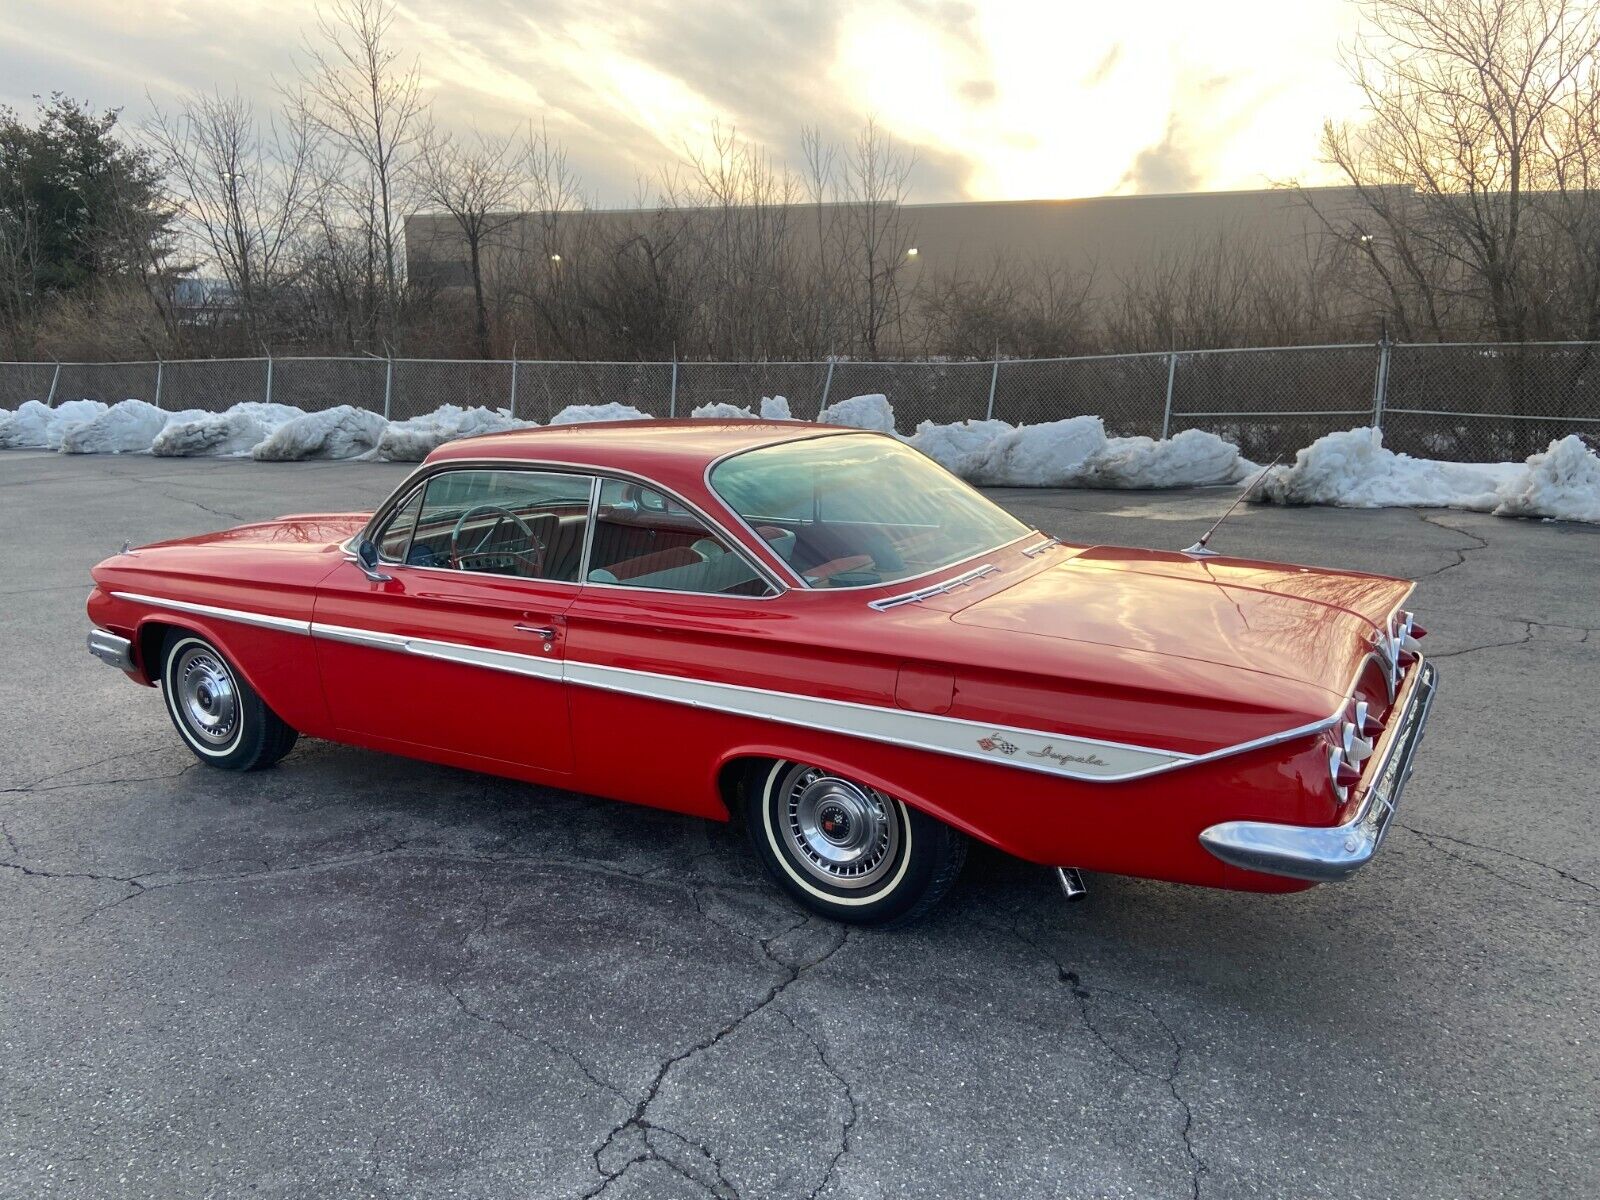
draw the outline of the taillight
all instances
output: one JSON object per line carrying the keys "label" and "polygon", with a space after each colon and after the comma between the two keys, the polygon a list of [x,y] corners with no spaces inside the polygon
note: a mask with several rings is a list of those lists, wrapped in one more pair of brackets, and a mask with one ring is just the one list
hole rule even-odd
{"label": "taillight", "polygon": [[1341,802],[1348,799],[1349,789],[1360,781],[1361,774],[1358,768],[1347,760],[1343,748],[1337,745],[1330,748],[1328,764],[1331,779],[1335,791]]}
{"label": "taillight", "polygon": [[1368,701],[1358,701],[1355,706],[1355,724],[1362,736],[1373,742],[1385,728],[1385,724],[1382,720],[1371,713]]}
{"label": "taillight", "polygon": [[1344,759],[1350,764],[1359,764],[1371,755],[1374,743],[1362,736],[1355,722],[1347,721],[1342,724],[1340,731],[1340,748]]}

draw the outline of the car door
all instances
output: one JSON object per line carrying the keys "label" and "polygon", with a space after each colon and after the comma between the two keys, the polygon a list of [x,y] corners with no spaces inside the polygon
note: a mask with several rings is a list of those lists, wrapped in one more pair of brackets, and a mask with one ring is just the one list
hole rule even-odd
{"label": "car door", "polygon": [[576,596],[595,483],[590,476],[530,469],[464,466],[433,473],[401,498],[376,532],[381,580],[370,579],[357,561],[341,565],[318,589],[313,630],[322,683],[334,725],[364,741],[416,746],[555,772],[572,770],[572,742],[567,691],[562,675],[568,609]]}
{"label": "car door", "polygon": [[639,802],[718,816],[714,795],[705,786],[706,772],[720,750],[725,709],[706,706],[672,681],[735,680],[775,687],[793,686],[795,660],[787,640],[794,625],[794,605],[741,550],[697,515],[657,490],[627,481],[607,478],[601,487],[584,587],[568,612],[569,672],[577,769],[587,790]]}

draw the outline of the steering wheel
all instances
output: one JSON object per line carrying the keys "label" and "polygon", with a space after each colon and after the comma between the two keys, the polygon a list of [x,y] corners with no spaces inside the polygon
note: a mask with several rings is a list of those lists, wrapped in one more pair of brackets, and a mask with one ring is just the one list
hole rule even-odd
{"label": "steering wheel", "polygon": [[[453,569],[469,569],[462,564],[464,558],[487,557],[494,552],[485,550],[504,523],[510,521],[525,535],[529,547],[527,551],[507,549],[497,553],[512,555],[526,563],[532,576],[539,576],[543,573],[545,548],[527,522],[515,513],[498,505],[485,503],[473,506],[464,511],[457,520],[450,534],[450,561]],[[460,539],[466,525],[471,518],[479,513],[493,513],[495,518],[472,548],[464,553],[460,550]]]}

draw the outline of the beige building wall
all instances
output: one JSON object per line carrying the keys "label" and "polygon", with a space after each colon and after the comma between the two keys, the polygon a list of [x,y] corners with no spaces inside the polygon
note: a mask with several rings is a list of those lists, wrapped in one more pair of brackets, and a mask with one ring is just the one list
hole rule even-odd
{"label": "beige building wall", "polygon": [[[1302,193],[1290,189],[1075,199],[909,205],[903,210],[918,274],[957,272],[983,275],[996,263],[1061,263],[1081,269],[1093,266],[1100,281],[1112,281],[1145,264],[1173,258],[1223,237],[1293,263],[1312,257],[1325,228],[1305,199],[1342,233],[1357,228],[1361,209],[1354,188],[1321,188]],[[529,213],[515,218],[495,235],[496,250],[486,259],[486,275],[492,276],[507,258],[557,253],[571,260],[587,244],[606,244],[649,226],[655,215],[648,210],[595,210],[564,214],[552,222]],[[411,217],[406,224],[408,265],[414,279],[450,286],[468,283],[465,245],[451,217],[429,214]],[[815,241],[815,210],[800,206],[789,214],[790,237]],[[674,216],[694,220],[692,211]]]}

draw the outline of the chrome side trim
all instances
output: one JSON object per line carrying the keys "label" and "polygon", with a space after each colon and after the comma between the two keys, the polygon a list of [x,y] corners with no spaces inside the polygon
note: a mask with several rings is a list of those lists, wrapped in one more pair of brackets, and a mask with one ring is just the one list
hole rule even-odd
{"label": "chrome side trim", "polygon": [[215,617],[244,624],[298,634],[309,635],[311,628],[311,622],[275,616],[252,611],[238,610],[194,602],[171,599],[130,592],[113,591],[109,594],[118,598],[147,604],[157,607],[171,610]]}
{"label": "chrome side trim", "polygon": [[133,672],[135,668],[133,660],[131,641],[103,629],[92,628],[87,635],[87,648],[89,653],[106,664],[126,672]]}
{"label": "chrome side trim", "polygon": [[1341,881],[1371,860],[1380,846],[1413,768],[1414,753],[1421,742],[1437,688],[1437,668],[1430,662],[1419,662],[1409,678],[1400,718],[1386,731],[1375,753],[1357,809],[1344,823],[1326,828],[1251,821],[1230,821],[1209,827],[1200,834],[1199,841],[1216,858],[1244,869],[1317,882]]}
{"label": "chrome side trim", "polygon": [[314,637],[431,658],[531,677],[559,681],[563,676],[563,664],[559,658],[531,655],[423,638],[410,637],[313,622],[311,632]]}
{"label": "chrome side trim", "polygon": [[1219,759],[1316,734],[1337,723],[1346,706],[1345,701],[1327,718],[1201,754],[1081,737],[855,702],[812,697],[794,693],[493,649],[330,624],[297,621],[268,615],[130,593],[112,592],[121,598],[278,630],[623,693],[935,752],[1087,782],[1122,782]]}

